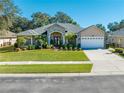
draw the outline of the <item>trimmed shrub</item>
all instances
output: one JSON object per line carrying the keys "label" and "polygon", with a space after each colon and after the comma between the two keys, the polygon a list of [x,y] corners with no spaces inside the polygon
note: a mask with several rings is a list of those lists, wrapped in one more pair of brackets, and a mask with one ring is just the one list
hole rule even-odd
{"label": "trimmed shrub", "polygon": [[79,48],[77,50],[79,51],[83,49]]}
{"label": "trimmed shrub", "polygon": [[73,45],[71,44],[69,44],[68,49],[68,50],[72,50],[73,49]]}
{"label": "trimmed shrub", "polygon": [[81,45],[79,43],[77,46],[77,49],[80,49]]}
{"label": "trimmed shrub", "polygon": [[65,45],[62,46],[63,50],[65,50]]}
{"label": "trimmed shrub", "polygon": [[53,49],[55,47],[52,45],[47,45],[47,49]]}
{"label": "trimmed shrub", "polygon": [[17,41],[14,45],[15,48],[18,48],[19,47]]}
{"label": "trimmed shrub", "polygon": [[47,49],[48,44],[47,43],[43,43],[45,44],[42,44],[42,48]]}
{"label": "trimmed shrub", "polygon": [[77,50],[77,47],[75,47],[74,50]]}
{"label": "trimmed shrub", "polygon": [[22,50],[20,48],[16,48],[15,51],[18,52]]}
{"label": "trimmed shrub", "polygon": [[69,50],[73,50],[73,47],[69,47]]}
{"label": "trimmed shrub", "polygon": [[60,47],[60,50],[63,50],[63,47]]}
{"label": "trimmed shrub", "polygon": [[50,45],[50,46],[52,50],[54,46],[52,45]]}
{"label": "trimmed shrub", "polygon": [[35,49],[35,45],[29,45],[28,48],[28,50],[34,50]]}
{"label": "trimmed shrub", "polygon": [[23,37],[18,37],[17,40],[18,47],[20,47],[24,46],[25,42],[26,44],[26,39]]}
{"label": "trimmed shrub", "polygon": [[115,53],[123,53],[124,51],[124,49],[122,48],[115,48]]}
{"label": "trimmed shrub", "polygon": [[119,54],[124,57],[124,53]]}
{"label": "trimmed shrub", "polygon": [[106,44],[106,48],[115,48],[116,44],[114,43],[110,44]]}
{"label": "trimmed shrub", "polygon": [[27,48],[22,48],[23,51],[27,50]]}
{"label": "trimmed shrub", "polygon": [[65,50],[68,50],[68,48],[69,47],[65,46]]}

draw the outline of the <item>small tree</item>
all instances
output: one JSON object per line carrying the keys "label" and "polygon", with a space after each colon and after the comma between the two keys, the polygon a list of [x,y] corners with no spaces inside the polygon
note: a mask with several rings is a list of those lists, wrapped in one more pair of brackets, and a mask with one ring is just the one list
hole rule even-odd
{"label": "small tree", "polygon": [[67,41],[68,39],[68,44],[72,44],[74,47],[76,44],[76,39],[77,37],[75,33],[68,33],[65,37]]}
{"label": "small tree", "polygon": [[44,35],[35,37],[35,41],[36,39],[37,43],[41,44],[40,45],[42,49],[43,44],[44,45],[46,45],[47,39],[46,41],[46,36],[42,36]]}
{"label": "small tree", "polygon": [[23,37],[18,37],[17,40],[18,47],[20,47],[24,46],[24,45],[26,42],[25,38]]}

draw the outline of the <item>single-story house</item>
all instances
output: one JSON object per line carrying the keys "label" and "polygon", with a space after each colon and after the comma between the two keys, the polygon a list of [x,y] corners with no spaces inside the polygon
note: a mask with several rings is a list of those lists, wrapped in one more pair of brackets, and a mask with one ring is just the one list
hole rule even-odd
{"label": "single-story house", "polygon": [[108,43],[111,44],[112,44],[116,47],[123,47],[124,49],[124,28],[110,33],[109,34],[108,39]]}
{"label": "single-story house", "polygon": [[[30,36],[41,35],[46,34],[47,36],[48,43],[49,45],[51,44],[51,40],[57,43],[60,39],[64,45],[65,43],[66,45],[66,41],[65,36],[69,33],[75,33],[77,36],[76,40],[76,44],[80,44],[82,49],[87,48],[104,48],[105,44],[105,35],[104,31],[103,31],[95,26],[94,25],[86,28],[79,27],[79,26],[67,23],[53,23],[55,24],[51,24],[41,27],[35,29],[22,32],[17,34],[17,36]],[[32,43],[32,38],[31,40],[31,45]]]}
{"label": "single-story house", "polygon": [[0,47],[4,46],[13,45],[14,45],[15,41],[16,43],[17,38],[16,34],[12,32],[4,30],[0,31]]}

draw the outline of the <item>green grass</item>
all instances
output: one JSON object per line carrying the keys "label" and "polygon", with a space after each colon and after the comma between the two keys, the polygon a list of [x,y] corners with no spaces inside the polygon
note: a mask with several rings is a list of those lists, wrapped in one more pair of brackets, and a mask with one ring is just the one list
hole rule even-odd
{"label": "green grass", "polygon": [[10,46],[6,47],[0,48],[0,53],[13,52],[14,51],[14,47],[13,46]]}
{"label": "green grass", "polygon": [[1,65],[0,68],[0,73],[87,73],[91,72],[92,66],[92,64],[44,64],[40,65]]}
{"label": "green grass", "polygon": [[10,52],[11,49],[12,51],[12,47],[10,47],[10,49],[9,47],[7,51],[7,48],[1,48],[0,51],[0,59],[1,63],[3,61],[87,61],[88,59],[86,55],[85,55],[83,51],[63,51],[47,50],[31,50],[16,52]]}

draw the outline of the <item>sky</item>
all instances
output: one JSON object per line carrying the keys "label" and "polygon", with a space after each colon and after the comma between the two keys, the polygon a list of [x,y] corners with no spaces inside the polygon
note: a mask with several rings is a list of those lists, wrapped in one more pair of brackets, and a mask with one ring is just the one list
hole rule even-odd
{"label": "sky", "polygon": [[18,6],[22,13],[22,16],[26,17],[30,19],[31,19],[31,17],[32,13],[37,12],[44,12],[50,14],[52,17],[57,11],[61,11],[66,13],[70,16],[82,27],[87,27],[91,25],[99,24],[103,24],[103,25],[107,26],[108,23],[116,21],[122,21],[120,20],[124,19],[124,0],[13,0],[15,4],[16,5]]}

